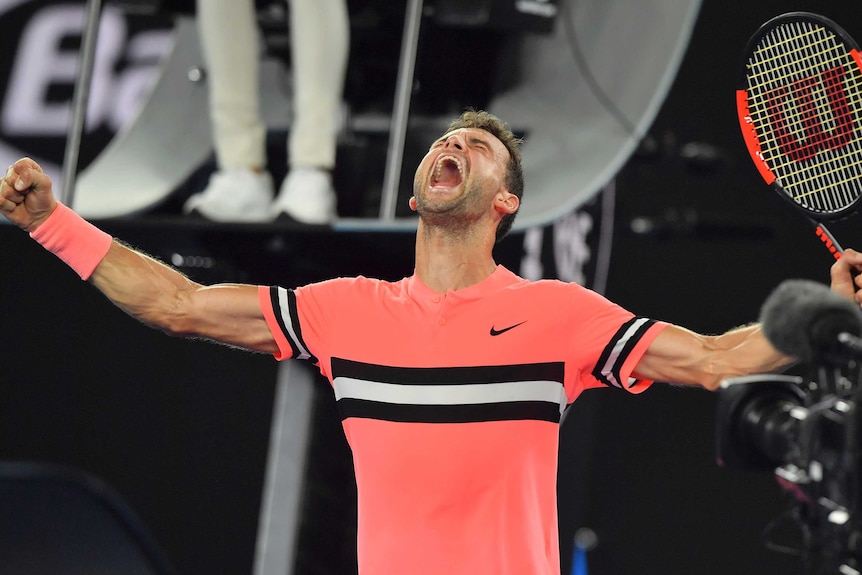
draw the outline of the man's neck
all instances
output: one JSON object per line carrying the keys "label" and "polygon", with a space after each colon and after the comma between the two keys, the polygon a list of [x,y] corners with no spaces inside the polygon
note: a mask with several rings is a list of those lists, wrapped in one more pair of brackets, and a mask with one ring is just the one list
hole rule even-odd
{"label": "man's neck", "polygon": [[497,267],[492,256],[493,241],[461,234],[456,235],[425,226],[421,222],[417,233],[416,252],[416,275],[425,285],[438,292],[462,289],[478,283],[489,277]]}

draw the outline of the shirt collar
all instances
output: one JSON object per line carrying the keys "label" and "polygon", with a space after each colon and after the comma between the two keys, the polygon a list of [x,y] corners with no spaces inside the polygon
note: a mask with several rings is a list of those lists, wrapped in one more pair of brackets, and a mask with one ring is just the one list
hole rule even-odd
{"label": "shirt collar", "polygon": [[[452,297],[463,300],[476,299],[497,291],[520,280],[518,276],[503,266],[498,264],[493,273],[479,283],[457,290],[450,290],[445,293],[446,297]],[[418,300],[425,300],[441,294],[433,290],[421,281],[415,273],[408,280],[407,288],[409,296]]]}

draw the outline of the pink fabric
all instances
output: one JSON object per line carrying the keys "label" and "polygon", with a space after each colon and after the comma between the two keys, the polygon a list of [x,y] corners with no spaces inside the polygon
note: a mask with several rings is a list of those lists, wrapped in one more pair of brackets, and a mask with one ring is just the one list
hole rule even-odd
{"label": "pink fabric", "polygon": [[55,211],[29,235],[74,270],[82,279],[87,280],[107,253],[112,242],[112,237],[88,222],[62,203],[58,202]]}
{"label": "pink fabric", "polygon": [[[631,371],[665,324],[640,318],[579,285],[549,280],[529,282],[500,266],[490,277],[468,288],[438,294],[414,276],[396,283],[364,278],[340,278],[291,290],[276,288],[260,292],[260,303],[279,348],[278,358],[307,357],[330,380],[353,456],[358,497],[358,561],[361,575],[462,575],[560,575],[556,489],[560,411],[585,389],[606,386],[596,375],[608,369],[624,391],[641,392],[650,382],[631,383]],[[562,365],[555,396],[536,390],[547,389],[554,369],[538,372],[535,366]],[[557,417],[539,418],[532,410],[536,405],[551,406]],[[507,371],[487,372],[502,367]]]}

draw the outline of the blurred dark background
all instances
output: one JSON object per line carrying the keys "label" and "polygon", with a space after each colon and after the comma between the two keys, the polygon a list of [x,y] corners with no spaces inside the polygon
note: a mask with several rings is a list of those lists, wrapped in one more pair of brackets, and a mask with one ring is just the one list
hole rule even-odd
{"label": "blurred dark background", "polygon": [[[133,508],[180,573],[251,573],[278,365],[270,358],[203,342],[171,339],[128,318],[18,230],[0,225],[0,339],[0,461],[49,462],[79,468],[108,482]],[[829,16],[854,35],[862,37],[862,13],[855,1],[704,0],[689,48],[671,90],[647,138],[616,177],[612,251],[604,293],[635,313],[674,322],[704,333],[715,333],[756,320],[761,302],[782,279],[797,277],[827,282],[831,260],[808,224],[763,184],[743,148],[736,117],[734,94],[745,42],[761,23],[785,11],[806,10]],[[789,503],[771,476],[719,468],[715,461],[715,394],[658,385],[639,397],[608,391],[589,392],[575,403],[563,427],[559,482],[561,545],[565,573],[569,566],[574,533],[585,526],[595,532],[599,544],[589,555],[591,574],[723,574],[802,573],[797,559],[766,550],[761,532],[788,509]],[[247,225],[215,225],[170,217],[170,206],[154,216],[99,222],[107,231],[180,267],[201,281],[238,281],[292,286],[333,276],[361,274],[395,280],[411,273],[413,234],[400,232],[333,232]],[[330,396],[317,397],[297,573],[350,573],[354,571],[355,497],[350,458]],[[24,152],[60,158],[63,137],[16,135],[2,138]],[[51,2],[0,2],[0,22],[25,21]],[[497,261],[517,271],[524,255],[524,231],[498,245]],[[847,246],[862,245],[858,218],[834,224],[832,231]],[[83,162],[97,155],[113,132],[104,126],[87,134]],[[357,83],[357,102],[371,110],[389,85]],[[403,10],[380,9],[382,30],[398,41]],[[429,95],[417,103],[418,110],[444,111],[453,105]],[[184,264],[183,255],[207,257],[207,265]],[[546,275],[554,276],[554,255],[544,253]],[[595,216],[600,209],[600,197],[582,209]],[[391,73],[395,62],[383,59],[378,66]],[[595,250],[597,225],[585,240]],[[647,234],[637,222],[654,224]]]}

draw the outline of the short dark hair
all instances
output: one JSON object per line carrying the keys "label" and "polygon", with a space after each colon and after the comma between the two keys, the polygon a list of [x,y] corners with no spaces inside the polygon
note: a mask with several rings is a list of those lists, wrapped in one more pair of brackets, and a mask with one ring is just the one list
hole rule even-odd
{"label": "short dark hair", "polygon": [[[485,130],[500,140],[509,152],[510,158],[505,176],[505,184],[509,192],[521,199],[524,186],[524,179],[521,161],[521,152],[520,147],[523,141],[513,133],[508,124],[489,112],[469,108],[456,119],[451,122],[446,131],[448,133],[455,130],[467,128],[475,128]],[[505,215],[499,223],[496,234],[496,241],[499,242],[510,230],[518,210],[514,213]]]}

